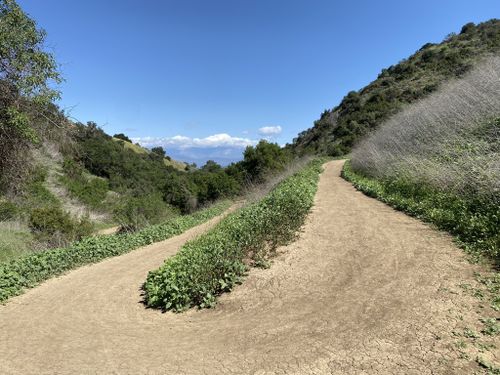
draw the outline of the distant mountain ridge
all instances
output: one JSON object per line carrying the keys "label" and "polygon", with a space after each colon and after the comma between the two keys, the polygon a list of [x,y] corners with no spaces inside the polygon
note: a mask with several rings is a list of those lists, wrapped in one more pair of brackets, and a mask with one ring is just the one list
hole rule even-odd
{"label": "distant mountain ridge", "polygon": [[439,44],[427,43],[411,56],[395,65],[383,70],[373,82],[358,91],[351,91],[343,99],[339,105],[330,110],[324,111],[319,119],[314,122],[314,126],[300,133],[288,147],[299,154],[310,153],[326,154],[336,156],[347,154],[356,142],[404,106],[424,97],[437,89],[440,84],[452,78],[461,76],[483,57],[489,54],[498,54],[500,50],[500,20],[492,19],[477,25],[470,23],[463,26],[459,34],[451,33]]}

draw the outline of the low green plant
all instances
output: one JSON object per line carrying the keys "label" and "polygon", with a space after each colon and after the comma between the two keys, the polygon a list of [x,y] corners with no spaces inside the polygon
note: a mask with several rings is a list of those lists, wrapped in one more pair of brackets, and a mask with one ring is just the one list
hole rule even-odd
{"label": "low green plant", "polygon": [[185,245],[174,257],[170,258],[158,269],[150,272],[144,285],[145,299],[148,306],[165,310],[181,311],[193,306],[208,307],[213,306],[217,295],[229,290],[242,279],[251,263],[263,264],[266,258],[276,247],[292,240],[303,223],[306,216],[312,206],[323,161],[317,158],[300,171],[282,182],[261,200],[243,208],[225,218],[212,230]]}
{"label": "low green plant", "polygon": [[32,287],[43,281],[72,269],[88,264],[97,262],[106,258],[123,254],[139,247],[167,239],[210,219],[222,213],[229,205],[230,201],[223,201],[208,208],[187,216],[182,216],[157,225],[151,226],[135,233],[128,233],[109,236],[101,236],[87,237],[64,248],[53,249],[31,254],[5,263],[0,263],[0,302],[5,301],[12,296],[20,294],[26,288]]}
{"label": "low green plant", "polygon": [[493,336],[500,334],[500,317],[499,319],[495,318],[484,318],[480,321],[484,324],[484,328],[481,332],[486,335]]}
{"label": "low green plant", "polygon": [[352,183],[359,190],[367,195],[378,199],[397,209],[424,221],[432,223],[440,229],[447,231],[456,237],[461,245],[470,253],[486,255],[492,259],[496,265],[500,265],[500,219],[500,206],[492,201],[478,197],[462,195],[462,196],[432,187],[423,182],[418,184],[403,179],[381,180],[364,176],[352,170],[348,160],[342,171],[342,177]]}

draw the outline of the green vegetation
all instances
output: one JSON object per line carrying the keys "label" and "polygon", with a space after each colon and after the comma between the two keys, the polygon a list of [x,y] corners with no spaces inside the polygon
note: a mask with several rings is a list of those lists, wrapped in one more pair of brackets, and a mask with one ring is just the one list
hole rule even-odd
{"label": "green vegetation", "polygon": [[117,140],[121,140],[130,143],[132,143],[132,140],[124,134],[122,134],[124,133],[114,134],[113,138]]}
{"label": "green vegetation", "polygon": [[480,59],[490,54],[497,54],[500,49],[500,20],[494,19],[477,25],[470,23],[464,26],[458,35],[450,34],[439,44],[427,43],[413,55],[393,66],[382,70],[377,79],[362,89],[348,93],[339,105],[331,110],[326,110],[310,129],[300,133],[289,148],[300,154],[305,153],[327,154],[334,156],[347,154],[356,142],[406,105],[423,98],[434,91],[443,83],[450,79],[461,76]]}
{"label": "green vegetation", "polygon": [[10,297],[22,293],[23,289],[32,287],[43,281],[72,269],[110,257],[120,255],[142,246],[167,239],[181,233],[222,213],[229,205],[229,201],[223,201],[213,206],[188,216],[179,217],[161,224],[151,226],[138,232],[106,236],[88,237],[65,248],[58,248],[32,254],[0,264],[0,302],[6,301]]}
{"label": "green vegetation", "polygon": [[63,173],[60,177],[60,181],[67,189],[70,195],[91,208],[98,209],[106,198],[109,190],[109,184],[107,180],[92,175],[85,170],[80,164],[69,158],[66,158],[63,163]]}
{"label": "green vegetation", "polygon": [[36,22],[29,18],[13,0],[1,0],[0,5],[0,156],[0,192],[9,190],[25,176],[27,169],[25,164],[28,149],[41,141],[45,123],[32,121],[49,108],[52,100],[58,97],[58,92],[49,86],[61,81],[53,56],[43,50],[45,32],[37,27]]}
{"label": "green vegetation", "polygon": [[56,245],[64,245],[71,241],[79,240],[93,233],[94,226],[86,216],[78,220],[74,219],[70,214],[62,210],[58,205],[54,206],[38,207],[32,210],[29,217],[29,227],[38,239]]}
{"label": "green vegetation", "polygon": [[286,179],[260,201],[241,209],[222,220],[215,228],[198,238],[186,244],[174,257],[170,258],[157,270],[150,272],[144,287],[146,294],[146,302],[148,306],[168,310],[180,311],[193,306],[210,307],[215,303],[216,296],[231,289],[239,281],[246,272],[248,263],[259,265],[265,264],[266,258],[272,254],[276,247],[292,240],[303,223],[306,216],[312,206],[323,161],[316,159],[299,172]]}
{"label": "green vegetation", "polygon": [[7,223],[0,223],[0,263],[25,255],[31,252],[34,240],[32,234],[24,228],[19,228],[17,225],[12,227]]}
{"label": "green vegetation", "polygon": [[178,211],[174,209],[163,200],[160,193],[156,193],[145,196],[128,197],[118,203],[113,212],[115,220],[121,227],[122,231],[135,231],[146,227],[149,225],[158,223],[172,218],[179,215]]}
{"label": "green vegetation", "polygon": [[402,179],[388,179],[380,180],[364,176],[353,171],[349,162],[346,162],[341,175],[359,190],[370,196],[378,199],[399,210],[427,222],[435,224],[438,228],[449,232],[457,237],[467,250],[484,254],[492,258],[496,263],[500,265],[500,234],[498,230],[500,226],[500,207],[478,197],[459,195],[434,188],[423,182],[419,184]]}
{"label": "green vegetation", "polygon": [[[81,167],[70,166],[70,170],[76,171],[80,169],[99,177],[109,184],[109,189],[122,195],[122,201],[134,197],[149,197],[161,194],[165,203],[178,209],[183,213],[189,213],[206,204],[224,198],[234,196],[243,192],[247,184],[261,182],[274,173],[282,171],[287,163],[291,160],[291,156],[277,145],[262,141],[255,147],[249,146],[245,151],[244,160],[224,168],[211,160],[201,168],[185,173],[165,164],[164,151],[160,146],[150,153],[139,153],[121,145],[122,141],[113,141],[113,138],[103,132],[95,123],[90,122],[86,125],[77,124],[75,129],[76,149],[74,158]],[[74,182],[65,184],[73,191],[78,189],[70,187],[78,183],[81,173],[74,172],[71,176]],[[92,189],[88,194],[95,198],[104,194],[94,194]],[[77,193],[78,198],[85,198]]]}

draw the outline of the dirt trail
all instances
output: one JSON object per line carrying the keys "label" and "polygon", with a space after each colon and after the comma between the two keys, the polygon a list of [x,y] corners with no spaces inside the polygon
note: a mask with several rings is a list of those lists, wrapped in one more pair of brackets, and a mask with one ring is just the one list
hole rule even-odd
{"label": "dirt trail", "polygon": [[457,325],[477,322],[478,315],[470,308],[476,300],[460,293],[449,293],[461,283],[470,281],[474,270],[447,236],[358,192],[339,177],[342,162],[335,161],[328,164],[321,178],[314,208],[298,241],[283,249],[269,270],[252,270],[244,284],[222,297],[216,308],[211,310],[194,310],[181,314],[166,313],[145,309],[141,302],[140,286],[148,271],[158,266],[187,240],[204,231],[209,224],[195,228],[182,235],[100,263],[79,269],[61,277],[53,279],[0,307],[0,374],[388,374],[472,374],[471,362],[459,358],[451,337],[451,330]]}

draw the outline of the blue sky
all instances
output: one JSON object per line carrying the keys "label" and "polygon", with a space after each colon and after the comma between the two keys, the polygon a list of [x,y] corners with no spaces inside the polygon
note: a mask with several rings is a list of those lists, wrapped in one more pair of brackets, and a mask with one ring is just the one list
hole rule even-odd
{"label": "blue sky", "polygon": [[500,0],[349,1],[205,0],[160,1],[102,0],[72,1],[50,0],[18,0],[19,4],[48,32],[47,46],[56,56],[66,80],[61,86],[62,94],[61,107],[80,122],[95,121],[111,134],[123,132],[145,145],[165,145],[168,154],[181,159],[201,163],[210,158],[226,163],[239,158],[244,147],[264,137],[282,144],[289,142],[301,131],[311,126],[323,110],[334,107],[348,91],[359,89],[376,78],[381,69],[398,62],[429,42],[440,42],[449,32],[459,32],[462,24],[500,18]]}

